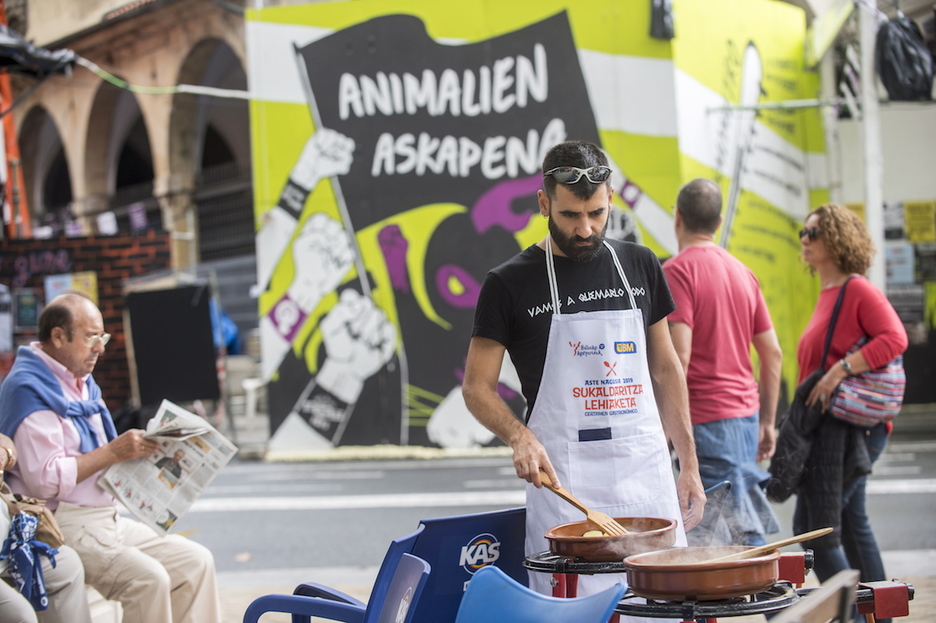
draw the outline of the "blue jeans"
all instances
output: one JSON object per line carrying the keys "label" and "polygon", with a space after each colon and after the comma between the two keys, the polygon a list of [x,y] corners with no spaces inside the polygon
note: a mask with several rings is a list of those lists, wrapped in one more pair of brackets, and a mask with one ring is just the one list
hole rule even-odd
{"label": "blue jeans", "polygon": [[[830,548],[814,548],[814,569],[820,582],[824,582],[841,570],[852,568],[860,571],[860,581],[865,582],[886,580],[886,576],[880,553],[866,510],[866,490],[867,476],[862,476],[847,484],[843,493],[841,538],[842,546]],[[882,423],[868,430],[865,439],[872,464],[876,461],[885,448],[888,438],[886,425]],[[793,521],[794,533],[798,534],[806,530],[803,504],[798,496]],[[889,623],[891,619],[877,619],[878,623]]]}
{"label": "blue jeans", "polygon": [[[720,544],[761,545],[766,543],[764,535],[778,532],[781,527],[761,486],[771,476],[755,463],[759,437],[759,415],[756,413],[750,416],[693,425],[693,429],[700,474],[704,487],[708,489],[727,479],[731,484],[727,506],[718,509],[706,507],[706,514],[698,527],[688,535],[691,545]],[[717,529],[722,521],[726,524],[731,540],[723,543],[716,542],[723,536]],[[712,532],[712,537],[707,537],[706,532]]]}

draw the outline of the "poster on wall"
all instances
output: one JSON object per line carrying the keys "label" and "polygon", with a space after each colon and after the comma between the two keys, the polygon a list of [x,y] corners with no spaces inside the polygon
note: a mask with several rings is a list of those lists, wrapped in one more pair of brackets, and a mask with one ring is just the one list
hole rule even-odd
{"label": "poster on wall", "polygon": [[49,301],[60,294],[70,291],[77,291],[86,294],[92,301],[96,305],[98,305],[98,298],[97,275],[95,271],[84,271],[67,274],[63,274],[49,275],[44,278],[44,284],[45,300]]}
{"label": "poster on wall", "polygon": [[38,291],[32,288],[18,288],[13,290],[12,296],[14,315],[14,331],[19,333],[28,332],[36,332],[38,325],[38,320],[42,305]]}
{"label": "poster on wall", "polygon": [[936,242],[936,202],[912,201],[907,201],[903,203],[905,215],[904,219],[907,239],[915,244]]}
{"label": "poster on wall", "polygon": [[[418,0],[396,3],[365,0],[248,11],[247,27],[254,160],[262,377],[267,381],[273,450],[320,450],[345,445],[406,444],[460,449],[500,443],[467,412],[460,389],[478,292],[488,270],[541,239],[547,231],[536,205],[544,153],[566,138],[599,143],[612,161],[615,210],[609,235],[644,243],[664,258],[677,252],[670,207],[681,183],[696,176],[717,177],[733,203],[732,242],[762,252],[769,246],[745,239],[753,219],[772,237],[790,242],[763,262],[779,266],[795,255],[795,220],[805,213],[809,198],[801,121],[775,116],[780,136],[751,115],[737,121],[707,114],[707,106],[737,102],[767,84],[777,93],[798,97],[804,23],[801,10],[785,7],[779,12],[794,16],[787,46],[776,47],[777,20],[760,27],[769,41],[750,59],[747,86],[726,81],[739,68],[724,64],[715,78],[684,76],[698,84],[697,96],[678,106],[674,83],[680,74],[673,44],[648,37],[649,3],[626,7],[610,0],[585,7],[564,2],[520,2],[496,7],[484,2],[465,2],[456,7]],[[525,410],[516,373],[506,360],[498,392],[519,415]],[[727,31],[722,51],[748,50],[751,35],[729,44]],[[695,117],[704,121],[682,144],[681,125],[693,126]],[[784,54],[799,54],[799,63],[777,63]],[[759,175],[772,169],[783,182]],[[725,17],[715,10],[712,25]]]}
{"label": "poster on wall", "polygon": [[885,248],[886,283],[888,288],[895,285],[915,284],[915,262],[914,249],[912,244],[900,241],[887,241]]}

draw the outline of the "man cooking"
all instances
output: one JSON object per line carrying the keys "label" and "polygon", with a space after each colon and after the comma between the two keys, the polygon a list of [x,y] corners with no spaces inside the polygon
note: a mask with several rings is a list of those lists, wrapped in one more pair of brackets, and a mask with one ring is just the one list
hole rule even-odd
{"label": "man cooking", "polygon": [[[543,159],[544,186],[537,194],[540,213],[548,220],[548,236],[489,272],[479,295],[463,385],[466,404],[477,419],[511,447],[517,476],[527,481],[526,554],[530,555],[549,549],[543,533],[557,524],[584,519],[582,513],[543,487],[539,472],[541,468],[557,486],[565,486],[584,503],[613,517],[648,516],[681,519],[676,545],[685,545],[684,529],[691,529],[701,518],[705,500],[691,431],[685,377],[674,349],[665,318],[675,307],[657,258],[647,247],[604,238],[613,200],[608,159],[596,144],[569,140],[552,148]],[[498,376],[506,349],[517,369],[528,406],[525,423],[516,418],[498,394]],[[619,575],[593,575],[579,578],[579,595],[592,593],[622,579]],[[548,574],[531,573],[531,586],[541,593],[551,594]],[[681,469],[677,482],[673,479],[667,436],[675,447]]]}

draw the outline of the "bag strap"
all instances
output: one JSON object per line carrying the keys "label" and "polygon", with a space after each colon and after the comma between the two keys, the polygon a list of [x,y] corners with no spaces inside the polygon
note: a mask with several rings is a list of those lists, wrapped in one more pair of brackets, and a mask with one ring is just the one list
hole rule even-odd
{"label": "bag strap", "polygon": [[844,297],[847,284],[855,276],[851,275],[843,282],[834,307],[830,320],[823,351],[822,357],[820,361],[820,368],[825,369],[825,362],[830,349],[832,339],[840,308]]}

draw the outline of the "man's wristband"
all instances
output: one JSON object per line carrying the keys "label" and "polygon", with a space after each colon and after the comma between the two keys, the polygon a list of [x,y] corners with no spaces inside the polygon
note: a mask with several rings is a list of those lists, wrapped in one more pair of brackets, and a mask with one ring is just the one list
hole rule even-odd
{"label": "man's wristband", "polygon": [[853,375],[853,373],[851,365],[848,361],[844,359],[840,359],[839,363],[845,372],[847,376]]}

